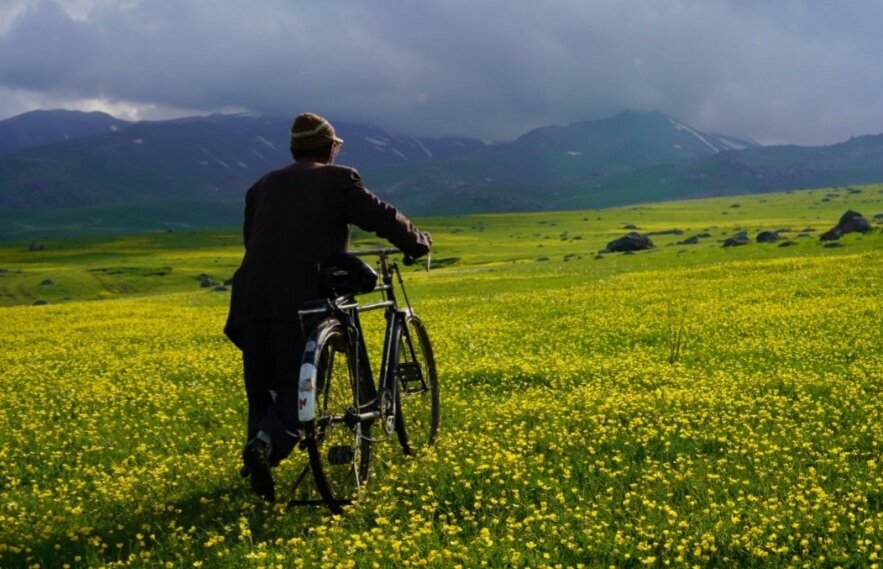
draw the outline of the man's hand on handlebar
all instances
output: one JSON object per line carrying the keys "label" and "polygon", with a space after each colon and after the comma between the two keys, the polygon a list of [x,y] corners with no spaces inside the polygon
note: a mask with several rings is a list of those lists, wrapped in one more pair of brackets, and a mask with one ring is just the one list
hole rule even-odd
{"label": "man's hand on handlebar", "polygon": [[[405,254],[403,257],[402,262],[405,266],[411,266],[415,264],[419,259],[424,258],[423,255],[415,257]],[[431,252],[427,252],[425,256],[425,267],[427,271],[430,269],[431,259]]]}

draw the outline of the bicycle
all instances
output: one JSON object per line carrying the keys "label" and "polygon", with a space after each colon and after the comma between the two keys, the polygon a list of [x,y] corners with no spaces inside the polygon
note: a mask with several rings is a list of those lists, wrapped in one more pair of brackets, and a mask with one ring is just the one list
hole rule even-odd
{"label": "bicycle", "polygon": [[[300,369],[298,407],[304,434],[300,446],[307,449],[309,462],[294,482],[295,496],[311,470],[320,498],[310,496],[289,500],[288,505],[326,504],[333,513],[341,513],[344,506],[356,501],[368,479],[372,445],[396,436],[405,455],[416,455],[435,444],[439,424],[439,400],[438,379],[431,345],[425,326],[412,309],[398,265],[390,256],[402,252],[392,248],[379,248],[339,255],[322,263],[319,270],[325,298],[302,307],[299,316],[307,339]],[[386,322],[379,380],[375,387],[359,316],[361,312],[384,309]],[[359,305],[355,296],[380,291],[383,300]],[[378,274],[363,260],[363,256],[377,256],[381,283],[377,285]],[[401,290],[406,306],[400,308],[395,292],[395,283]],[[371,435],[374,426],[380,426],[377,436]]]}

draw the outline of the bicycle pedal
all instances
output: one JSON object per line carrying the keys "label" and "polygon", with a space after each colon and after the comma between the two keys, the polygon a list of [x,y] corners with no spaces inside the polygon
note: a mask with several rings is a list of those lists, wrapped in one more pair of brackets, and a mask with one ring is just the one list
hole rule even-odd
{"label": "bicycle pedal", "polygon": [[422,387],[423,380],[422,367],[416,362],[400,362],[396,368],[396,376],[406,387],[411,383],[415,383],[419,382]]}
{"label": "bicycle pedal", "polygon": [[353,463],[355,456],[355,451],[353,447],[349,446],[333,446],[328,451],[328,462],[332,465],[344,465]]}

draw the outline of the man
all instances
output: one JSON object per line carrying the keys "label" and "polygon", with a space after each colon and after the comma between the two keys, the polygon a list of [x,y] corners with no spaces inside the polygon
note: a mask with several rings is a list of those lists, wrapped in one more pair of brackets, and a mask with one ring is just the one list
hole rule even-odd
{"label": "man", "polygon": [[251,489],[268,501],[275,500],[275,487],[270,468],[290,454],[300,433],[297,411],[297,378],[303,343],[297,312],[302,302],[319,297],[318,263],[332,254],[346,252],[352,224],[373,232],[415,258],[428,253],[432,236],[415,228],[406,217],[368,191],[353,168],[331,165],[343,142],[326,119],[311,113],[304,113],[295,118],[290,134],[290,150],[296,163],[264,175],[247,191],[244,226],[245,256],[233,279],[233,290],[225,333],[243,352],[245,385],[248,403],[247,442],[243,451],[243,475],[250,476]]}

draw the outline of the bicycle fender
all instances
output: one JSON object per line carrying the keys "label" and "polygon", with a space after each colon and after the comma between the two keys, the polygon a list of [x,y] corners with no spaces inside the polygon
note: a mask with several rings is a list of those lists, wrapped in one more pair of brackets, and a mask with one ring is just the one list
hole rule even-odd
{"label": "bicycle fender", "polygon": [[319,323],[309,337],[305,345],[304,353],[301,362],[298,384],[298,417],[301,423],[305,424],[315,419],[315,403],[317,383],[317,372],[318,360],[321,356],[320,346],[324,344],[326,337],[334,327],[338,325],[336,320],[329,319]]}
{"label": "bicycle fender", "polygon": [[300,370],[298,393],[298,413],[299,419],[302,424],[312,421],[315,417],[315,400],[316,368],[314,364],[310,363],[302,363]]}

